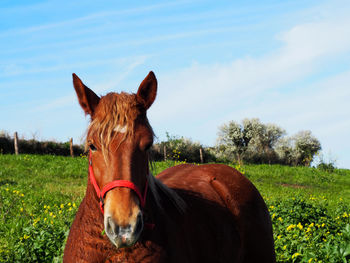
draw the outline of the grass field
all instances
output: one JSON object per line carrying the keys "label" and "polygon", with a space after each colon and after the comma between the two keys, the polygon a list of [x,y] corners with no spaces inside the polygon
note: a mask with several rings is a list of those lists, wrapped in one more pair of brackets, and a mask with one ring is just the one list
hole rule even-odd
{"label": "grass field", "polygon": [[[87,159],[80,157],[76,158],[53,156],[19,155],[0,155],[0,262],[61,262],[64,243],[76,211],[84,195],[87,181]],[[350,170],[335,170],[331,173],[313,168],[301,167],[290,167],[275,165],[248,165],[241,167],[236,167],[248,177],[260,191],[269,208],[273,223],[275,243],[278,262],[350,262]],[[155,175],[165,168],[175,165],[172,161],[154,163],[153,171]]]}

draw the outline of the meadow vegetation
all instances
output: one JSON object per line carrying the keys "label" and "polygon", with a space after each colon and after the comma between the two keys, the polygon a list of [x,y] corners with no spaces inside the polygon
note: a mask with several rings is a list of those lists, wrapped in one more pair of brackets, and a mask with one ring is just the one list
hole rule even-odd
{"label": "meadow vegetation", "polygon": [[[85,192],[88,168],[86,156],[75,158],[45,155],[0,155],[0,215],[1,219],[0,232],[0,262],[61,262],[64,245],[72,221]],[[278,165],[247,165],[231,164],[252,181],[264,197],[270,212],[273,224],[277,258],[277,262],[350,262],[350,171],[342,169],[329,170],[306,167],[293,167]],[[181,162],[177,160],[169,160],[165,162],[154,162],[152,166],[153,174],[157,175],[160,171]],[[180,155],[179,151],[171,154]]]}

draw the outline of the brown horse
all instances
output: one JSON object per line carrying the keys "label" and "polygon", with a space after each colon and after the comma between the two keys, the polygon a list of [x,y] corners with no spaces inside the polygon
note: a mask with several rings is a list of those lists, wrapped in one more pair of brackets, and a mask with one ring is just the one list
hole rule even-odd
{"label": "brown horse", "polygon": [[149,150],[152,145],[154,135],[146,115],[147,110],[155,100],[157,89],[157,80],[151,71],[140,85],[137,94],[118,93],[110,93],[100,98],[91,90],[73,73],[73,81],[79,102],[85,113],[92,117],[87,133],[87,146],[90,150],[89,165],[89,177],[85,196],[80,206],[70,230],[64,253],[64,262],[197,262],[275,262],[274,244],[270,217],[266,206],[260,194],[249,180],[233,168],[223,165],[216,164],[200,165],[184,164],[167,169],[155,178],[149,171]]}

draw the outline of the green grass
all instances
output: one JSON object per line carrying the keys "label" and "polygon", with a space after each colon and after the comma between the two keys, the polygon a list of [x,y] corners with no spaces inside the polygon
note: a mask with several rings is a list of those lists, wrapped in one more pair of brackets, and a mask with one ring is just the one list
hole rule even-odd
{"label": "green grass", "polygon": [[0,227],[0,262],[50,262],[61,259],[63,244],[77,208],[83,197],[85,189],[87,172],[86,161],[82,158],[73,158],[49,156],[21,155],[17,156],[9,155],[0,155],[0,218],[3,223]]}
{"label": "green grass", "polygon": [[[0,155],[0,216],[2,224],[0,226],[0,262],[61,262],[64,243],[76,211],[84,195],[87,179],[87,159],[79,157],[73,159],[69,157],[29,155]],[[277,165],[247,165],[242,167],[236,166],[238,170],[242,171],[255,185],[259,189],[269,208],[273,223],[277,257],[278,262],[350,262],[350,224],[349,220],[350,188],[350,170],[335,170],[331,173],[313,168],[301,167],[289,167]],[[173,166],[176,162],[154,162],[153,167],[153,173],[157,174],[166,168]]]}
{"label": "green grass", "polygon": [[244,167],[246,176],[251,180],[263,195],[275,199],[286,199],[297,195],[307,199],[311,196],[315,196],[324,199],[328,199],[330,208],[336,208],[339,202],[338,202],[342,197],[342,202],[350,203],[350,170],[341,169],[337,169],[332,173],[326,172],[315,168],[303,167],[293,167],[278,165],[248,165]]}

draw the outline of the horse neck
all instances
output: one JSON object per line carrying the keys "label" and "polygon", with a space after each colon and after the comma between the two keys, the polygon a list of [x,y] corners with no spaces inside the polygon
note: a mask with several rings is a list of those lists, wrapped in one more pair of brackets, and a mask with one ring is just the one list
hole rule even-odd
{"label": "horse neck", "polygon": [[99,200],[94,188],[89,178],[88,179],[87,186],[85,196],[83,201],[86,209],[84,209],[84,213],[88,216],[90,216],[96,218],[99,223],[101,223],[102,228],[103,226],[103,215],[100,208],[99,204]]}
{"label": "horse neck", "polygon": [[152,217],[158,220],[164,220],[164,217],[171,217],[175,214],[182,215],[186,208],[186,205],[183,199],[173,190],[169,188],[156,178],[150,173],[148,178],[149,182],[149,188],[148,195],[146,203],[146,211],[150,213]]}

